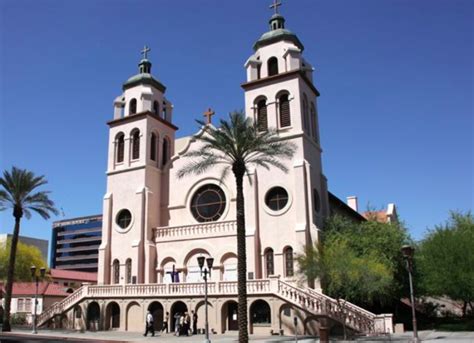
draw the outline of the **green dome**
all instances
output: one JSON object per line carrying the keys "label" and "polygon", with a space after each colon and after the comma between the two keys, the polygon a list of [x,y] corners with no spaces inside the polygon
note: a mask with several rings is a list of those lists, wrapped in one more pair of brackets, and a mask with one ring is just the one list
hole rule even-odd
{"label": "green dome", "polygon": [[[139,73],[129,78],[123,85],[123,90],[129,89],[138,85],[149,85],[154,87],[164,93],[167,88],[151,75],[151,69],[152,63],[145,56],[138,65],[139,67]],[[146,45],[145,47],[145,53],[146,51]]]}
{"label": "green dome", "polygon": [[166,87],[153,77],[151,74],[147,73],[139,73],[129,78],[123,85],[123,90],[125,90],[141,84],[150,85],[154,87],[163,92],[166,90]]}
{"label": "green dome", "polygon": [[291,42],[297,46],[302,51],[304,50],[304,46],[295,34],[290,31],[286,29],[275,29],[277,30],[272,30],[265,33],[260,37],[254,45],[253,48],[255,50],[279,41],[287,41]]}

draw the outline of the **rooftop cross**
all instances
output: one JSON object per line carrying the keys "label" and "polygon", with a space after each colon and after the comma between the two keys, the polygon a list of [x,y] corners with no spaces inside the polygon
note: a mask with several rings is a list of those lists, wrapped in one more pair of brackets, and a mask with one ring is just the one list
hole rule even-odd
{"label": "rooftop cross", "polygon": [[142,51],[141,49],[141,53],[143,56],[144,54],[143,59],[147,59],[147,54],[150,50],[151,52],[151,49],[145,45],[143,49]]}
{"label": "rooftop cross", "polygon": [[205,112],[204,111],[204,115],[207,119],[207,123],[205,124],[211,124],[212,118],[212,117],[215,113],[211,108],[207,108],[209,109]]}
{"label": "rooftop cross", "polygon": [[278,15],[278,7],[282,5],[282,3],[281,2],[277,0],[273,0],[273,4],[269,6],[269,8],[274,9],[276,15],[277,13]]}

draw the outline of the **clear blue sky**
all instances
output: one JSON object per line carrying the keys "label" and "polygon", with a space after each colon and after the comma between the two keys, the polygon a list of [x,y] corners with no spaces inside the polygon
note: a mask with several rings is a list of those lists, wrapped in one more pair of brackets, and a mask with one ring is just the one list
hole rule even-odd
{"label": "clear blue sky", "polygon": [[[108,129],[105,123],[113,117],[113,99],[121,93],[121,84],[137,71],[140,49],[146,44],[150,45],[153,74],[167,86],[167,96],[174,104],[174,121],[179,128],[178,137],[192,134],[196,128],[194,118],[200,118],[206,107],[212,106],[221,117],[244,106],[243,90],[239,86],[245,79],[244,63],[251,53],[253,43],[267,28],[270,0],[210,1],[163,1],[101,0],[75,1],[1,0],[0,35],[0,169],[8,169],[15,165],[47,176],[52,197],[68,218],[102,212],[102,198],[105,191]],[[369,204],[378,208],[394,201],[414,238],[421,238],[426,229],[444,221],[452,209],[467,210],[473,208],[473,19],[474,2],[469,0],[372,0],[358,1],[286,0],[281,9],[289,29],[296,33],[305,46],[304,56],[315,66],[315,83],[320,92],[319,109],[324,171],[329,180],[329,189],[342,199],[349,195],[357,195],[362,210]],[[50,239],[51,223],[36,216],[23,222],[21,234]],[[13,225],[11,214],[2,212],[0,231],[11,232]]]}

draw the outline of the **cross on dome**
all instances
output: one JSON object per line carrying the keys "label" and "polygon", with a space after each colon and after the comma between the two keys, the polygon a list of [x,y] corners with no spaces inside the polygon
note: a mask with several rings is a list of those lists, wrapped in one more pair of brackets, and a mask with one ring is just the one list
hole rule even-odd
{"label": "cross on dome", "polygon": [[146,44],[143,49],[142,51],[141,49],[141,54],[143,55],[143,59],[147,59],[147,54],[150,50],[151,52],[151,50]]}
{"label": "cross on dome", "polygon": [[276,15],[277,13],[278,15],[278,6],[279,8],[282,4],[281,1],[275,0],[273,0],[273,4],[269,6],[270,9],[274,9]]}
{"label": "cross on dome", "polygon": [[204,113],[204,117],[208,118],[207,119],[207,123],[205,124],[211,124],[212,118],[212,117],[215,113],[211,108],[207,108],[209,109],[205,112]]}

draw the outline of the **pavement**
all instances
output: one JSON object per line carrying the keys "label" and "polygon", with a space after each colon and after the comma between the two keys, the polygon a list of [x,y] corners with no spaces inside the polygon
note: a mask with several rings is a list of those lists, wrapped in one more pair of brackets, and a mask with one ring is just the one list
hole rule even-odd
{"label": "pavement", "polygon": [[[10,333],[6,333],[0,332],[0,343],[13,343],[20,342],[27,343],[44,342],[53,343],[66,342],[70,343],[81,342],[111,343],[128,342],[205,342],[204,335],[177,337],[172,334],[164,334],[145,337],[140,333],[116,331],[82,332],[66,330],[49,330],[45,329],[39,330],[38,334],[32,334],[31,330],[23,329],[15,329]],[[419,336],[423,342],[442,342],[465,343],[474,343],[474,332],[450,332],[428,331],[420,331]],[[411,342],[412,337],[412,332],[405,332],[407,333],[381,336],[377,337],[359,337],[349,342],[406,342]],[[255,343],[274,342],[295,342],[294,336],[255,336],[251,335],[250,341]],[[238,342],[237,332],[231,334],[215,335],[210,336],[211,342]],[[318,337],[306,337],[298,336],[298,343],[308,343],[319,342]],[[332,338],[330,342],[347,342],[340,339]]]}

